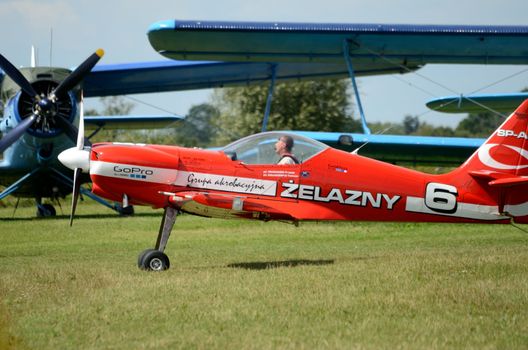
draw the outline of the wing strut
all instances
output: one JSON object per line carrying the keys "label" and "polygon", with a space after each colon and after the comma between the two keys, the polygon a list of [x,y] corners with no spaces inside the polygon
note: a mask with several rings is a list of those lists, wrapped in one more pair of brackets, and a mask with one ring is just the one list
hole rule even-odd
{"label": "wing strut", "polygon": [[4,198],[12,193],[16,191],[25,183],[31,178],[38,172],[40,171],[40,168],[35,168],[35,169],[23,176],[0,193],[0,200]]}
{"label": "wing strut", "polygon": [[363,130],[365,134],[371,134],[371,132],[367,125],[365,115],[363,110],[361,101],[355,77],[355,73],[350,56],[349,43],[346,38],[343,42],[343,49],[344,57],[346,62],[355,96],[358,107],[360,114],[362,125]]}
{"label": "wing strut", "polygon": [[[86,196],[104,206],[121,214],[122,207],[117,203],[113,205],[109,202],[94,194],[89,190],[86,189],[81,186],[80,189],[80,193],[85,196]],[[52,172],[57,175],[55,178],[64,184],[68,186],[72,186],[73,188],[73,183],[72,179],[71,179],[61,172],[51,167]]]}
{"label": "wing strut", "polygon": [[271,67],[271,80],[268,92],[266,104],[264,117],[261,131],[264,132],[267,130],[267,126],[270,112],[271,108],[272,99],[275,86],[276,76],[276,72],[277,64],[272,64]]}

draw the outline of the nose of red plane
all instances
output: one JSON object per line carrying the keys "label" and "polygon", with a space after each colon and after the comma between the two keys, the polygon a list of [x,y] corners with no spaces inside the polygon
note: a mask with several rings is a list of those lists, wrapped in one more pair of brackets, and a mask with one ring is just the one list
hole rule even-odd
{"label": "nose of red plane", "polygon": [[61,152],[58,156],[59,161],[65,166],[73,170],[77,168],[81,168],[83,173],[89,173],[90,167],[90,148],[79,149],[76,147],[72,147]]}

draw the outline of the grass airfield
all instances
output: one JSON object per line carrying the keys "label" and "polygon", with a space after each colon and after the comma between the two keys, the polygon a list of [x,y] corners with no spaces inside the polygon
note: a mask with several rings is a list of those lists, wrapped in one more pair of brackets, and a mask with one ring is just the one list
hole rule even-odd
{"label": "grass airfield", "polygon": [[137,216],[122,219],[106,209],[91,203],[80,203],[73,228],[68,227],[67,211],[56,219],[35,219],[33,207],[19,209],[12,219],[13,208],[0,208],[0,349],[39,349],[268,348],[300,349],[305,348],[425,349],[446,348],[528,349],[528,234],[510,226],[482,225],[371,223],[303,223],[298,227],[289,224],[207,219],[185,215],[179,216],[166,251],[171,261],[171,269],[160,273],[139,271],[136,264],[138,254],[155,243],[162,211],[136,207]]}

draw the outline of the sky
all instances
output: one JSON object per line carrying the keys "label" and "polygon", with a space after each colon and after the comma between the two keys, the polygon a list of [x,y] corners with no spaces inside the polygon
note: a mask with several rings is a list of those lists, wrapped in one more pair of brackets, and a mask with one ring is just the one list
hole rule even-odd
{"label": "sky", "polygon": [[[146,35],[148,27],[156,21],[172,19],[191,20],[258,21],[345,23],[470,24],[487,25],[525,25],[528,2],[524,0],[379,0],[327,0],[323,1],[297,0],[221,0],[104,0],[0,0],[1,53],[16,66],[30,66],[31,45],[38,49],[38,63],[69,68],[75,67],[99,47],[105,49],[105,55],[99,63],[104,64],[165,60],[151,48]],[[456,94],[467,94],[490,85],[480,93],[516,92],[528,86],[528,66],[429,65],[419,70],[421,76],[410,74],[358,78],[364,110],[368,121],[386,121],[399,122],[407,115],[419,116],[420,120],[435,125],[455,126],[466,115],[456,114],[452,115],[428,111],[425,103],[432,98]],[[161,110],[184,116],[191,106],[210,101],[212,90],[135,95],[133,97],[147,104],[136,103],[132,114],[167,114]],[[88,99],[86,108],[100,108],[99,99]],[[499,83],[495,83],[509,76],[515,76]],[[428,80],[449,88],[441,88]]]}

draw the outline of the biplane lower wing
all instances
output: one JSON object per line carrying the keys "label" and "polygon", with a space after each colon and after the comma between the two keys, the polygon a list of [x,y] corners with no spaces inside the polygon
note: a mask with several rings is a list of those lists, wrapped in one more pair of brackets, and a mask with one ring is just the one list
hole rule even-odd
{"label": "biplane lower wing", "polygon": [[[83,86],[86,97],[95,97],[115,95],[190,90],[269,83],[274,74],[277,82],[290,81],[345,78],[349,76],[345,62],[329,63],[301,63],[231,62],[163,61],[147,62],[96,66],[85,79]],[[356,67],[356,75],[361,76],[402,73],[408,71],[385,62]],[[410,69],[420,68],[417,66]]]}
{"label": "biplane lower wing", "polygon": [[112,115],[110,116],[89,116],[85,117],[85,121],[87,130],[91,130],[99,128],[112,129],[158,129],[170,127],[184,118],[177,116],[164,116],[150,115],[146,116],[136,115],[126,115],[122,116]]}
{"label": "biplane lower wing", "polygon": [[314,139],[335,148],[351,152],[359,148],[358,154],[395,164],[410,164],[458,166],[473,153],[486,139],[476,138],[445,137],[365,134],[353,133],[323,132],[298,131],[293,131],[293,133]]}

